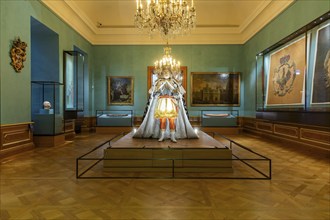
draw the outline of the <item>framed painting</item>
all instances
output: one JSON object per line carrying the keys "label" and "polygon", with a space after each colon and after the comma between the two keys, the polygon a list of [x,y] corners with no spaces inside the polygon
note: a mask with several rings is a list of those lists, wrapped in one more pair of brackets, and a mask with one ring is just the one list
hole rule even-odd
{"label": "framed painting", "polygon": [[311,97],[311,104],[330,104],[330,40],[329,42],[330,36],[330,23],[329,23],[322,27],[317,30],[316,39],[315,61],[314,62],[312,86]]}
{"label": "framed painting", "polygon": [[269,61],[269,66],[267,76],[268,77],[266,89],[266,107],[277,106],[300,106],[304,104],[305,82],[305,68],[306,46],[306,41],[304,36],[290,43],[276,51],[270,54]]}
{"label": "framed painting", "polygon": [[133,77],[127,76],[108,76],[107,79],[107,104],[110,105],[133,105],[134,103],[134,84]]}
{"label": "framed painting", "polygon": [[191,72],[191,106],[240,106],[240,73],[236,72]]}
{"label": "framed painting", "polygon": [[[154,68],[156,67],[152,66],[148,66],[147,86],[147,93],[151,87],[157,79],[157,75],[153,74]],[[181,66],[180,69],[181,69],[182,79],[182,85],[186,92],[187,92],[187,66]],[[148,92],[148,96],[149,98],[149,94]],[[186,95],[185,96],[186,98]]]}

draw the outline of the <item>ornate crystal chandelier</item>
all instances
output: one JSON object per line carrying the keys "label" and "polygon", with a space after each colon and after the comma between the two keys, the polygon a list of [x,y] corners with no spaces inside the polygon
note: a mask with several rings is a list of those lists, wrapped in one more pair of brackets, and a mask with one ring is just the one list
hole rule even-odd
{"label": "ornate crystal chandelier", "polygon": [[177,77],[181,77],[180,62],[172,58],[171,53],[171,48],[170,48],[167,43],[166,47],[164,47],[164,54],[162,59],[156,61],[155,63],[155,67],[154,74],[161,75],[162,73],[170,71],[170,72],[174,78],[177,78],[177,80],[181,80]]}
{"label": "ornate crystal chandelier", "polygon": [[167,40],[172,38],[177,35],[182,35],[186,34],[192,30],[196,25],[196,11],[194,5],[193,0],[191,2],[191,6],[189,6],[186,0],[146,0],[146,5],[144,10],[142,3],[142,0],[136,0],[137,4],[137,8],[135,16],[135,26],[142,30],[147,30],[150,36],[154,32],[159,31],[163,39]]}

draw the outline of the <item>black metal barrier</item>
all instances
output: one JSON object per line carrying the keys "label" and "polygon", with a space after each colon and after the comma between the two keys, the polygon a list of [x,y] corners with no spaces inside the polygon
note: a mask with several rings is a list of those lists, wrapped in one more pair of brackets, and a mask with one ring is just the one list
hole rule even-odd
{"label": "black metal barrier", "polygon": [[[229,146],[224,145],[224,148],[232,150],[232,159],[216,159],[206,158],[208,159],[194,158],[185,159],[183,158],[133,158],[135,159],[127,158],[109,158],[111,159],[104,158],[104,155],[100,156],[88,157],[98,151],[103,151],[108,148],[111,148],[111,142],[119,137],[123,135],[123,134],[116,136],[94,148],[76,159],[76,179],[125,179],[129,178],[140,179],[239,179],[270,180],[272,177],[271,170],[271,159],[264,156],[218,133],[213,133],[213,137],[219,137],[224,139],[229,142]],[[236,167],[232,167],[233,171],[228,173],[224,172],[219,173],[217,172],[177,172],[177,170],[183,167],[175,166],[175,161],[231,161],[232,163],[239,162],[247,167],[243,169],[249,169],[244,171],[249,176],[236,176],[234,175]],[[116,176],[108,176],[105,171],[109,169],[102,166],[96,167],[102,161],[108,161],[106,160],[113,161],[171,161],[171,166],[126,166],[117,166],[114,168],[133,168],[164,169],[168,169],[167,175],[149,175],[148,172],[110,172],[112,174],[120,174]],[[150,149],[164,150],[169,151],[178,150],[178,148],[147,148]],[[266,164],[263,170],[257,167],[255,163],[261,163]],[[83,162],[91,162],[82,169],[80,163]],[[227,168],[225,167],[219,167],[211,166],[213,167],[201,166],[200,168]],[[251,174],[251,170],[261,176],[256,177],[255,174]],[[194,166],[186,166],[184,168],[199,168]],[[192,148],[181,148],[179,150],[192,149]],[[223,148],[214,148],[212,148],[220,150]],[[88,176],[89,170],[91,174]],[[248,156],[250,158],[244,158]],[[128,176],[127,174],[133,174]]]}

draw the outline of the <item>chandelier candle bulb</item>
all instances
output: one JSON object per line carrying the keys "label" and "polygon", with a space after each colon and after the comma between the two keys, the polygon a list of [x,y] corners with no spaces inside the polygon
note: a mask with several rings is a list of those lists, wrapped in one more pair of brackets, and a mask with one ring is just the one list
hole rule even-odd
{"label": "chandelier candle bulb", "polygon": [[147,9],[149,12],[150,1],[151,0],[147,0]]}
{"label": "chandelier candle bulb", "polygon": [[[167,45],[164,49],[164,54],[162,58],[158,61],[155,61],[155,67],[154,74],[158,74],[157,75],[161,74],[165,72],[169,72],[175,76],[180,76],[181,74],[180,66],[180,62],[175,60],[171,55],[171,49],[168,45],[168,42]],[[183,79],[176,79],[180,81]]]}

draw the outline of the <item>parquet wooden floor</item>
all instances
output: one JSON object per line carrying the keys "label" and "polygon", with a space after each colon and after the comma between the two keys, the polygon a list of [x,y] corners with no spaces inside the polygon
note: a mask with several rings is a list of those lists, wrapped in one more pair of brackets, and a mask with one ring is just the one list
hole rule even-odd
{"label": "parquet wooden floor", "polygon": [[0,208],[2,220],[13,219],[61,219],[65,220],[84,219],[88,220],[101,219],[134,219],[161,220],[165,219],[196,220],[222,219],[227,220],[246,220],[250,219],[267,220],[275,219],[288,220],[330,220],[330,213],[329,152],[303,148],[302,146],[273,141],[250,135],[236,135],[231,138],[272,159],[273,169],[273,180],[222,180],[146,179],[90,180],[82,179],[78,181],[75,177],[75,158],[108,139],[113,135],[82,134],[77,136],[73,142],[68,142],[61,146],[50,148],[39,148],[11,157],[1,160]]}

